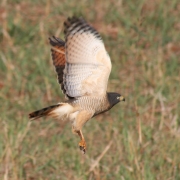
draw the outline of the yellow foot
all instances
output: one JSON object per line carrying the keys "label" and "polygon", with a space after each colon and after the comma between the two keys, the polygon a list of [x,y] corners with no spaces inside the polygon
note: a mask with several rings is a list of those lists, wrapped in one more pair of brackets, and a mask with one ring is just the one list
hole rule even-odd
{"label": "yellow foot", "polygon": [[86,144],[85,140],[81,140],[79,143],[79,147],[80,149],[83,153],[84,155],[86,151]]}

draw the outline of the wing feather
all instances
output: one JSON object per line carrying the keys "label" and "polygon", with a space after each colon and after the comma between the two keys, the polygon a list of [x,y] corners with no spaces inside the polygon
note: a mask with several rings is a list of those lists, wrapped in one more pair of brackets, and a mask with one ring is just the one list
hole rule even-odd
{"label": "wing feather", "polygon": [[102,40],[98,32],[94,28],[87,24],[85,20],[81,18],[77,18],[73,17],[68,19],[64,24],[65,28],[65,36],[66,40],[65,47],[65,57],[66,61],[65,65],[63,82],[65,90],[67,95],[72,97],[76,97],[95,94],[96,96],[101,95],[106,93],[107,85],[108,80],[111,69],[111,63],[110,58],[106,51]]}
{"label": "wing feather", "polygon": [[[64,73],[63,73],[65,66],[65,61],[66,63],[65,56],[65,42],[62,40],[53,36],[50,38],[49,39],[50,43],[52,47],[51,48],[51,52],[52,56],[53,64],[55,68],[56,74],[57,72],[58,81],[61,86],[61,89],[65,95],[66,93],[66,91],[64,87],[63,81],[63,77]],[[71,98],[70,96],[69,98]]]}

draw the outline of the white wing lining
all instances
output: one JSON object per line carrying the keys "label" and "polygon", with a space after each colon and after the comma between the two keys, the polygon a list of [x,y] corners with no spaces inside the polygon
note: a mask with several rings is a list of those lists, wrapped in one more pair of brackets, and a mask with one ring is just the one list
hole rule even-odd
{"label": "white wing lining", "polygon": [[97,31],[96,31],[83,20],[81,19],[73,19],[71,23],[71,19],[67,22],[66,35],[66,46],[65,44],[66,52],[66,63],[65,65],[63,81],[66,92],[70,97],[76,97],[95,94],[96,95],[102,95],[106,93],[108,80],[111,69],[111,62],[109,57],[105,49],[103,42],[100,37]]}

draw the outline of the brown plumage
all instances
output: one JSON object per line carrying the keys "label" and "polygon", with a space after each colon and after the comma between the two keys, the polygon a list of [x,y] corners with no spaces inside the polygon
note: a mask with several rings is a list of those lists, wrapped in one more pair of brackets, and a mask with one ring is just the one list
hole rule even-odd
{"label": "brown plumage", "polygon": [[57,73],[59,83],[63,92],[66,96],[67,100],[63,103],[59,103],[56,105],[51,106],[29,114],[30,119],[34,120],[44,116],[52,117],[60,120],[64,119],[66,120],[70,120],[72,124],[72,128],[73,132],[79,135],[81,140],[79,144],[80,149],[85,153],[86,149],[86,143],[82,133],[82,128],[85,123],[91,118],[112,108],[116,104],[121,101],[125,101],[124,97],[117,93],[106,93],[108,80],[111,69],[111,61],[109,56],[106,51],[102,40],[98,32],[85,21],[84,19],[80,18],[73,17],[68,19],[64,24],[65,42],[64,41],[53,36],[50,40],[53,64]]}

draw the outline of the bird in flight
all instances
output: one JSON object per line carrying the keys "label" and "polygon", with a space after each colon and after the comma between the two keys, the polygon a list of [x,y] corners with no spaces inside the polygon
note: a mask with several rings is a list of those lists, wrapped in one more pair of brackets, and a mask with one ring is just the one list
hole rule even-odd
{"label": "bird in flight", "polygon": [[111,109],[115,105],[121,101],[125,101],[124,97],[118,93],[112,92],[107,92],[107,88],[108,80],[111,70],[111,61],[109,56],[106,50],[102,39],[99,33],[82,18],[73,17],[67,19],[64,23],[64,27],[65,41],[53,36],[49,40],[52,47],[51,49],[53,64],[57,73],[58,81],[60,85],[62,90],[66,97],[66,101],[42,109],[29,114],[29,119],[34,120],[45,116],[50,117],[59,120],[67,120],[71,121],[72,125],[72,131],[80,137],[79,148],[84,154],[86,151],[86,142],[82,132],[82,128],[85,123],[90,119],[94,117],[99,114],[103,113]]}

